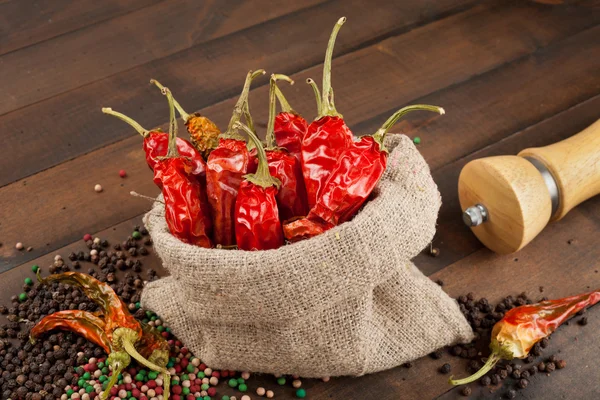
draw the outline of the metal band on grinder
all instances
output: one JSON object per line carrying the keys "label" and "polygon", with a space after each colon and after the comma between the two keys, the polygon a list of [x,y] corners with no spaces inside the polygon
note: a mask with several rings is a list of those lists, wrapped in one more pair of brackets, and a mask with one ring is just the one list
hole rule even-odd
{"label": "metal band on grinder", "polygon": [[559,190],[556,181],[551,173],[545,166],[545,165],[538,160],[534,158],[530,157],[522,157],[531,163],[541,174],[544,181],[548,189],[551,198],[552,210],[552,216],[555,215],[559,207]]}

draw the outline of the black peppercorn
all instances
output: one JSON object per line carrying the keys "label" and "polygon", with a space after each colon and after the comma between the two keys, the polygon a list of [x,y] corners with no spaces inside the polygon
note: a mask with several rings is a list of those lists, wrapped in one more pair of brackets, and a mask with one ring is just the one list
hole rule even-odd
{"label": "black peppercorn", "polygon": [[510,390],[506,393],[506,398],[509,399],[514,399],[516,396],[516,391],[512,389]]}
{"label": "black peppercorn", "polygon": [[472,392],[471,388],[467,386],[464,386],[461,391],[461,395],[465,396],[470,396]]}
{"label": "black peppercorn", "polygon": [[517,384],[520,389],[524,389],[528,386],[529,382],[527,379],[520,379]]}
{"label": "black peppercorn", "polygon": [[491,378],[489,376],[485,376],[480,379],[481,386],[489,386],[491,383]]}
{"label": "black peppercorn", "polygon": [[552,372],[554,371],[556,367],[554,363],[553,362],[550,362],[546,363],[546,369],[545,367],[546,372]]}
{"label": "black peppercorn", "polygon": [[448,363],[446,363],[442,365],[439,370],[442,374],[447,374],[451,372],[451,365]]}

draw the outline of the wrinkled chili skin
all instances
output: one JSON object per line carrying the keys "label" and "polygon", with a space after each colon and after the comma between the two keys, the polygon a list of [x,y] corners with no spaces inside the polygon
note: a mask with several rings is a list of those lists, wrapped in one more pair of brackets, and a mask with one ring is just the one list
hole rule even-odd
{"label": "wrinkled chili skin", "polygon": [[157,185],[161,186],[165,204],[165,217],[171,233],[183,242],[207,248],[213,247],[210,237],[212,222],[208,208],[202,200],[203,191],[199,183],[194,179],[190,175],[194,167],[193,163],[183,156],[162,159],[156,164],[154,170],[154,181]]}
{"label": "wrinkled chili skin", "polygon": [[96,316],[88,312],[77,310],[65,310],[54,313],[43,318],[30,330],[30,337],[34,340],[42,334],[51,330],[58,329],[70,331],[78,334],[88,340],[103,348],[106,353],[111,353],[112,342],[105,332],[105,324],[103,320]]}
{"label": "wrinkled chili skin", "polygon": [[284,221],[295,217],[306,216],[308,212],[308,208],[307,197],[302,174],[301,166],[298,160],[292,155],[282,150],[268,150],[266,151],[270,174],[282,182],[277,193],[276,198],[278,204],[280,219]]}
{"label": "wrinkled chili skin", "polygon": [[142,334],[136,346],[141,355],[147,359],[149,359],[155,350],[162,350],[168,352],[170,351],[170,347],[168,343],[160,334],[156,329],[146,324],[142,324]]}
{"label": "wrinkled chili skin", "polygon": [[[168,141],[169,137],[168,133],[152,131],[144,137],[143,146],[143,150],[145,151],[147,164],[153,170],[162,157],[166,156],[168,149]],[[177,148],[180,156],[189,158],[192,166],[190,173],[202,184],[205,182],[206,164],[201,155],[191,143],[181,138],[176,138]]]}
{"label": "wrinkled chili skin", "polygon": [[280,221],[276,198],[277,188],[273,186],[265,188],[244,180],[240,186],[235,207],[235,231],[238,248],[242,250],[264,250],[275,249],[283,245],[284,241],[282,229]]}
{"label": "wrinkled chili skin", "polygon": [[317,217],[333,226],[338,225],[351,219],[358,211],[368,198],[386,169],[388,152],[381,151],[380,145],[371,136],[364,136],[358,141],[353,143],[341,153],[336,165],[323,187],[316,203],[309,213],[308,218],[313,219]]}
{"label": "wrinkled chili skin", "polygon": [[84,293],[89,298],[100,307],[101,314],[104,318],[104,328],[110,340],[112,340],[112,332],[116,329],[122,327],[133,329],[140,335],[142,333],[138,322],[129,312],[127,306],[108,284],[102,282],[89,275],[77,272],[70,271],[65,273],[49,275],[40,282],[43,284],[48,284],[56,282],[73,285],[79,287]]}
{"label": "wrinkled chili skin", "polygon": [[319,219],[318,217],[310,218],[306,217],[285,223],[283,224],[284,237],[291,242],[295,242],[313,237],[323,233],[333,227],[333,226]]}
{"label": "wrinkled chili skin", "polygon": [[218,147],[210,153],[207,163],[206,190],[214,221],[213,235],[214,243],[225,246],[235,245],[235,235],[234,220],[235,204],[239,188],[245,174],[255,172],[257,163],[251,161],[251,157],[244,141],[233,139],[220,139]]}
{"label": "wrinkled chili skin", "polygon": [[219,142],[218,136],[222,133],[214,122],[198,113],[192,113],[185,123],[187,129],[191,139],[191,142],[198,151],[203,155],[204,159],[207,159],[211,151],[217,147]]}
{"label": "wrinkled chili skin", "polygon": [[302,168],[307,195],[308,204],[310,208],[314,207],[325,183],[331,173],[336,166],[338,158],[342,151],[351,145],[353,141],[353,137],[352,133],[341,117],[335,116],[324,116],[312,122],[308,127],[307,132],[303,140],[301,153],[302,157]]}
{"label": "wrinkled chili skin", "polygon": [[274,135],[277,146],[287,149],[290,154],[298,159],[298,162],[301,162],[301,153],[303,140],[308,128],[307,121],[299,115],[292,112],[281,112],[276,115],[274,123]]}

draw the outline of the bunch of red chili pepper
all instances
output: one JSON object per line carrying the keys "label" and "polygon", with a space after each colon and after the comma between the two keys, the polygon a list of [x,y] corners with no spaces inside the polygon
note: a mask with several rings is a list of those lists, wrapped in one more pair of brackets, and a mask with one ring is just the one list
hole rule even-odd
{"label": "bunch of red chili pepper", "polygon": [[[276,74],[271,76],[269,95],[269,118],[265,145],[257,137],[249,107],[248,97],[252,81],[265,72],[261,70],[248,72],[242,92],[235,106],[226,131],[222,133],[214,123],[200,114],[188,114],[172,97],[169,90],[156,81],[152,80],[169,99],[170,115],[169,133],[146,130],[129,118],[110,109],[102,110],[129,122],[143,137],[147,163],[154,172],[154,181],[163,192],[166,218],[171,233],[184,242],[204,247],[237,248],[244,250],[262,250],[279,248],[286,240],[292,242],[314,236],[353,218],[370,196],[386,168],[388,152],[384,145],[386,133],[402,116],[411,111],[422,110],[444,113],[441,107],[425,105],[407,106],[394,113],[375,134],[356,138],[336,109],[331,81],[331,65],[335,40],[346,18],[340,18],[333,29],[326,52],[321,93],[313,80],[307,80],[316,94],[318,117],[310,123],[292,109],[277,85],[277,79],[294,83],[288,76]],[[175,108],[179,112],[191,137],[191,143],[178,137],[174,112]],[[276,113],[277,99],[283,111]]]}
{"label": "bunch of red chili pepper", "polygon": [[68,272],[41,278],[38,271],[38,279],[43,284],[50,284],[54,282],[73,285],[79,288],[95,303],[99,306],[99,311],[94,313],[77,310],[65,310],[46,316],[33,327],[30,333],[30,337],[32,342],[45,332],[56,329],[72,331],[103,348],[108,355],[107,362],[112,370],[112,376],[105,390],[101,395],[101,399],[107,399],[121,372],[129,365],[132,357],[147,368],[163,373],[165,399],[168,399],[170,375],[166,368],[169,357],[169,345],[163,337],[155,332],[153,328],[137,321],[130,313],[127,307],[109,285],[103,283],[88,275],[75,272]]}

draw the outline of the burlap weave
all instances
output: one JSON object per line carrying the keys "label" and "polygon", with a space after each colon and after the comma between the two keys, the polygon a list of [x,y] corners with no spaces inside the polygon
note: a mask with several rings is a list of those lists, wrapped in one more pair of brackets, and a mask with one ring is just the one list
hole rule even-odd
{"label": "burlap weave", "polygon": [[268,251],[247,251],[207,249],[184,244],[170,234],[165,222],[163,205],[157,201],[144,220],[154,242],[155,249],[171,276],[148,284],[142,293],[142,306],[158,313],[192,352],[213,368],[315,377],[366,374],[390,368],[425,355],[442,346],[471,340],[472,332],[454,300],[447,296],[440,287],[422,274],[411,261],[433,238],[441,198],[426,163],[409,138],[402,135],[390,135],[387,143],[391,152],[387,169],[378,186],[377,193],[354,219],[314,238]]}

